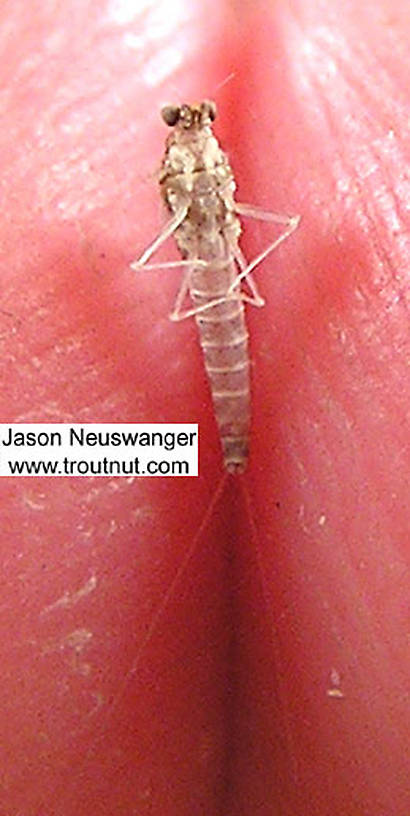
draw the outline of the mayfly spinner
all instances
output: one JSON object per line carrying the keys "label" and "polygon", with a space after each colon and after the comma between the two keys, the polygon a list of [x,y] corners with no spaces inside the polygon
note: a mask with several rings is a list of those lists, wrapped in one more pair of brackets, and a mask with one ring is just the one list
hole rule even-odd
{"label": "mayfly spinner", "polygon": [[[164,122],[173,129],[167,140],[159,181],[162,196],[172,216],[156,238],[132,266],[134,270],[182,266],[185,272],[170,319],[176,321],[194,316],[197,324],[223,450],[225,468],[231,473],[242,472],[247,465],[250,416],[250,386],[248,338],[244,310],[244,302],[259,306],[265,305],[252,277],[252,271],[297,228],[300,219],[263,211],[251,205],[238,203],[234,200],[235,182],[229,162],[212,131],[212,124],[216,116],[216,104],[210,100],[199,104],[164,107],[161,112]],[[238,243],[242,228],[238,215],[283,224],[284,231],[252,261],[247,263]],[[182,257],[182,261],[153,264],[146,263],[162,243],[173,233]],[[192,308],[181,309],[188,293],[191,300]],[[242,288],[246,278],[247,290]]]}

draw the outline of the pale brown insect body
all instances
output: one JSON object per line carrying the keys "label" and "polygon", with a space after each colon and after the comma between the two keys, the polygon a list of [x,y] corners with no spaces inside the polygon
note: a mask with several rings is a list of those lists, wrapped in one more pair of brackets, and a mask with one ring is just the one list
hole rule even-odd
{"label": "pale brown insect body", "polygon": [[[252,269],[297,227],[299,219],[263,212],[251,206],[238,204],[234,199],[235,181],[226,155],[221,149],[210,125],[217,114],[214,102],[206,101],[197,105],[163,108],[163,120],[174,129],[168,138],[159,181],[163,199],[173,216],[161,233],[133,266],[134,269],[182,265],[186,272],[170,319],[179,320],[194,315],[197,325],[223,450],[224,464],[229,472],[242,472],[247,465],[250,416],[250,387],[248,338],[244,310],[244,300],[261,307],[264,303],[250,274]],[[286,224],[284,232],[251,263],[247,264],[238,244],[241,228],[238,214]],[[149,265],[145,263],[170,234],[174,234],[183,262]],[[188,293],[193,307],[181,312],[181,306]],[[241,282],[245,277],[249,291],[241,290]]]}

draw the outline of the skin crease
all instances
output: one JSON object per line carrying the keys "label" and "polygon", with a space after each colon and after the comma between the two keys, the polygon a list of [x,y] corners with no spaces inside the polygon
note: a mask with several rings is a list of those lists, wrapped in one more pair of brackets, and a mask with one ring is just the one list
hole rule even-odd
{"label": "skin crease", "polygon": [[[147,5],[138,13],[129,3],[60,3],[2,4],[2,206],[1,421],[80,422],[199,421],[201,437],[200,479],[3,479],[1,483],[2,594],[0,657],[2,669],[2,812],[9,814],[167,814],[289,815],[407,816],[410,804],[408,785],[409,410],[408,242],[405,230],[408,195],[408,13],[404,2],[243,4],[197,3],[192,11],[183,4]],[[193,323],[173,325],[167,320],[178,285],[178,271],[134,274],[128,267],[160,229],[163,219],[155,177],[167,131],[158,115],[161,104],[214,97],[220,111],[214,128],[233,164],[240,200],[303,217],[298,231],[255,276],[268,305],[249,314],[253,370],[254,415],[249,472],[239,480],[222,478],[218,441]],[[247,222],[242,247],[250,259],[273,237],[267,225]],[[162,257],[177,257],[171,241]]]}

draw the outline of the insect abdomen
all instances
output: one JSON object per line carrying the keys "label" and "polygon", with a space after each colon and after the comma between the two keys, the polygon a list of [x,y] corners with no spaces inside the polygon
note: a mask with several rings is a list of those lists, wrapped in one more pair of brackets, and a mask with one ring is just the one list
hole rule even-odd
{"label": "insect abdomen", "polygon": [[[248,337],[245,321],[244,308],[241,300],[235,299],[215,305],[195,317],[198,326],[200,343],[204,355],[205,367],[210,385],[215,415],[219,430],[223,452],[225,468],[231,472],[242,472],[247,464],[250,415],[250,391]],[[191,296],[195,306],[201,306],[207,299],[191,291]]]}

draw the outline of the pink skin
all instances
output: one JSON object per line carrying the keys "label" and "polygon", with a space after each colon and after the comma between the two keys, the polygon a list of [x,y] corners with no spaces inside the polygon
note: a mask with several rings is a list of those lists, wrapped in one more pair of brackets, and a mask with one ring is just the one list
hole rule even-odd
{"label": "pink skin", "polygon": [[[408,694],[409,386],[408,244],[404,227],[408,197],[406,141],[408,130],[408,11],[406,3],[290,2],[239,7],[213,2],[158,5],[134,15],[126,2],[58,4],[10,2],[2,5],[2,192],[1,421],[80,422],[199,421],[201,434],[200,479],[22,479],[1,481],[2,595],[0,662],[2,668],[1,811],[8,816],[215,815],[409,816]],[[168,320],[179,279],[177,270],[134,273],[128,267],[163,224],[155,177],[167,131],[157,113],[162,103],[215,97],[220,112],[215,129],[230,157],[239,184],[238,200],[303,217],[299,231],[255,274],[268,306],[249,314],[253,359],[254,411],[251,464],[246,476],[222,483],[218,441],[193,323],[171,324]],[[274,237],[269,225],[247,221],[242,246],[249,259]],[[177,257],[171,241],[161,257]],[[231,82],[217,87],[233,71]]]}

